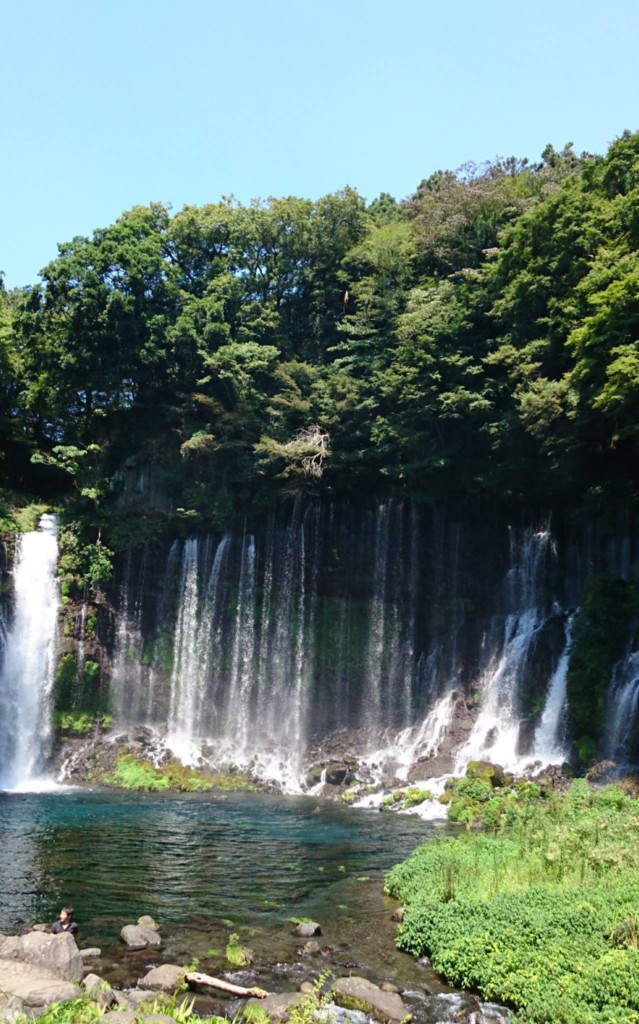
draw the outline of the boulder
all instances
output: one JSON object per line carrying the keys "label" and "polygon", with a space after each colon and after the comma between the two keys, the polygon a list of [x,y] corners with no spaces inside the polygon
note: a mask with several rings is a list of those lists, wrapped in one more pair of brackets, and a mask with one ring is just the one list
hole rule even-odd
{"label": "boulder", "polygon": [[453,755],[448,753],[440,753],[434,756],[420,760],[411,767],[408,774],[407,781],[412,784],[451,774],[454,770],[455,764],[455,759]]}
{"label": "boulder", "polygon": [[341,786],[346,785],[355,780],[356,765],[347,763],[338,763],[327,766],[325,780],[328,784]]}
{"label": "boulder", "polygon": [[318,935],[321,935],[321,926],[316,922],[300,922],[294,930],[293,934],[299,937],[307,938],[311,938]]}
{"label": "boulder", "polygon": [[124,993],[127,1000],[135,1006],[146,1000],[155,998],[156,992],[149,990],[145,990],[138,988],[126,989]]}
{"label": "boulder", "polygon": [[151,990],[160,990],[173,992],[181,983],[184,979],[185,971],[185,967],[171,964],[165,964],[150,970],[139,982],[141,987]]}
{"label": "boulder", "polygon": [[90,959],[94,959],[100,957],[102,950],[97,947],[90,947],[79,950],[79,951],[83,961]]}
{"label": "boulder", "polygon": [[72,935],[65,933],[58,935],[46,934],[39,932],[30,932],[23,936],[6,938],[0,945],[0,959],[20,961],[42,967],[52,972],[55,977],[65,981],[75,981],[81,979],[83,974],[83,961]]}
{"label": "boulder", "polygon": [[136,1005],[137,1005],[135,1001],[120,991],[115,990],[113,991],[114,1003],[121,1009],[130,1010],[135,1009]]}
{"label": "boulder", "polygon": [[129,950],[134,951],[149,948],[159,948],[161,945],[161,938],[156,930],[137,924],[135,925],[125,925],[121,930],[120,935]]}
{"label": "boulder", "polygon": [[321,948],[319,943],[315,939],[311,939],[304,945],[303,949],[306,954],[314,955],[320,952]]}
{"label": "boulder", "polygon": [[353,1010],[361,1010],[381,1022],[400,1022],[410,1018],[411,1016],[401,997],[396,993],[384,991],[373,983],[364,978],[358,977],[339,978],[333,983],[331,991],[334,1001],[340,1006]]}
{"label": "boulder", "polygon": [[105,1008],[109,1007],[116,1001],[113,989],[110,984],[99,977],[98,975],[91,973],[83,979],[82,984],[89,995],[101,1006]]}
{"label": "boulder", "polygon": [[291,1009],[298,1004],[305,998],[305,993],[299,992],[274,994],[262,999],[251,998],[247,1001],[246,1006],[259,1006],[271,1021],[278,1022],[283,1022],[287,1021]]}
{"label": "boulder", "polygon": [[144,928],[149,928],[156,932],[160,932],[160,927],[150,915],[144,915],[139,917],[137,921],[138,925]]}
{"label": "boulder", "polygon": [[467,766],[465,775],[469,778],[477,778],[489,783],[496,789],[504,785],[504,770],[502,766],[491,762],[481,761],[470,761]]}
{"label": "boulder", "polygon": [[16,1018],[20,1015],[23,1010],[23,1004],[22,1000],[15,996],[6,995],[0,992],[0,1022],[7,1022],[7,1024],[14,1024]]}
{"label": "boulder", "polygon": [[72,1000],[80,995],[80,988],[71,982],[59,978],[51,971],[41,966],[8,960],[0,959],[0,992],[9,997],[15,997],[29,1007],[42,1007],[51,1003]]}

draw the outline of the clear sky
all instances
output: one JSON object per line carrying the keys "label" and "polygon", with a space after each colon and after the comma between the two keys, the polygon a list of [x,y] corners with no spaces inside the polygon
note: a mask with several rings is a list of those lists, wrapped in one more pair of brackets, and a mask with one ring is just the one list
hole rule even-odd
{"label": "clear sky", "polygon": [[0,84],[2,100],[0,179],[0,264],[8,287],[34,283],[39,270],[57,254],[57,244],[113,222],[127,207],[152,201],[203,204],[233,192],[240,200],[292,194],[315,198],[350,184],[370,201],[383,190],[403,199],[432,171],[509,154],[537,159],[548,141],[558,148],[572,140],[577,151],[602,152],[625,128],[639,129],[639,1],[629,0],[332,0],[0,0]]}

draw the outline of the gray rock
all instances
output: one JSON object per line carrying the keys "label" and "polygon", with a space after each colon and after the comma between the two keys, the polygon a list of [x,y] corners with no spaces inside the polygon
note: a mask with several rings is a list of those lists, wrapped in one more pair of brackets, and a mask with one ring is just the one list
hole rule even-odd
{"label": "gray rock", "polygon": [[113,992],[114,999],[120,1009],[130,1010],[131,1009],[135,1009],[136,1002],[123,993],[115,989]]}
{"label": "gray rock", "polygon": [[384,991],[365,978],[355,977],[339,978],[332,984],[332,994],[336,1003],[348,1009],[355,1009],[362,1010],[381,1022],[400,1022],[411,1016],[405,1004],[398,994]]}
{"label": "gray rock", "polygon": [[102,950],[97,947],[90,947],[79,950],[79,951],[83,961],[85,960],[97,958],[101,956]]}
{"label": "gray rock", "polygon": [[127,999],[136,1006],[146,1000],[155,998],[156,992],[149,990],[145,990],[138,988],[133,988],[131,989],[126,989],[124,993]]}
{"label": "gray rock", "polygon": [[134,951],[149,948],[159,948],[161,945],[161,939],[158,933],[153,929],[138,925],[126,925],[121,930],[120,935],[129,950]]}
{"label": "gray rock", "polygon": [[304,952],[308,954],[316,954],[320,952],[321,948],[319,943],[314,939],[310,939],[304,946]]}
{"label": "gray rock", "polygon": [[83,974],[83,962],[73,937],[67,933],[56,935],[34,932],[30,932],[23,936],[6,938],[0,945],[0,959],[9,960],[16,960],[42,967],[52,972],[56,978],[67,981],[76,981],[81,979]]}
{"label": "gray rock", "polygon": [[105,1008],[111,1007],[116,1000],[114,992],[110,984],[99,977],[98,975],[91,973],[84,978],[82,983],[88,995],[92,996],[99,1005]]}
{"label": "gray rock", "polygon": [[391,919],[394,922],[400,923],[404,920],[405,909],[403,906],[399,906],[392,914]]}
{"label": "gray rock", "polygon": [[137,921],[138,925],[144,928],[148,928],[154,931],[158,932],[161,930],[160,927],[150,915],[144,915],[139,917]]}
{"label": "gray rock", "polygon": [[22,1013],[24,1004],[21,999],[15,996],[10,996],[0,992],[0,1021],[3,1024],[14,1024],[18,1016]]}
{"label": "gray rock", "polygon": [[9,936],[3,938],[0,942],[0,959],[11,960],[19,960],[22,956],[22,939],[18,936]]}
{"label": "gray rock", "polygon": [[400,988],[394,984],[389,982],[385,982],[380,986],[382,991],[391,993],[400,994]]}
{"label": "gray rock", "polygon": [[290,1010],[304,998],[304,993],[300,992],[274,994],[262,999],[252,997],[247,1002],[246,1006],[260,1006],[271,1021],[282,1022],[287,1021]]}
{"label": "gray rock", "polygon": [[321,926],[316,922],[301,922],[295,927],[293,934],[300,937],[309,938],[314,936],[321,935]]}
{"label": "gray rock", "polygon": [[304,994],[310,994],[314,992],[315,986],[310,981],[306,981],[301,983],[299,987],[299,991]]}
{"label": "gray rock", "polygon": [[16,997],[29,1007],[42,1007],[51,1003],[76,999],[80,994],[80,988],[69,981],[62,980],[51,971],[40,966],[8,960],[0,959],[0,991],[9,997]]}
{"label": "gray rock", "polygon": [[173,991],[180,985],[184,978],[185,972],[185,967],[171,964],[165,964],[152,969],[140,980],[140,985],[145,988],[152,990]]}
{"label": "gray rock", "polygon": [[42,923],[38,923],[31,926],[31,931],[46,933],[50,933],[51,929],[50,925]]}

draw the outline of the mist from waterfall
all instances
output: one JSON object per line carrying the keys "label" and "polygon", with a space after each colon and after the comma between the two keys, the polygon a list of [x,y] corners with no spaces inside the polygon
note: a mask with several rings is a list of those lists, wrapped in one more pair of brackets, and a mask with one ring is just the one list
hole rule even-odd
{"label": "mist from waterfall", "polygon": [[13,574],[14,601],[12,618],[5,624],[0,669],[0,789],[20,789],[41,788],[40,776],[44,771],[51,744],[51,709],[55,662],[56,634],[59,603],[59,594],[56,573],[57,551],[57,518],[51,515],[43,515],[37,531],[17,535]]}

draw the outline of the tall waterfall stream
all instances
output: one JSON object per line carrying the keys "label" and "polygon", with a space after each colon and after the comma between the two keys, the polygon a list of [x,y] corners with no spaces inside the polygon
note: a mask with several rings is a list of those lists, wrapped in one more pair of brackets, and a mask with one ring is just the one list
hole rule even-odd
{"label": "tall waterfall stream", "polygon": [[3,629],[4,640],[0,666],[0,789],[29,788],[37,784],[38,777],[44,770],[51,740],[51,700],[54,675],[57,622],[59,599],[56,571],[57,567],[57,522],[54,516],[44,515],[38,530],[17,537],[14,567],[14,585],[15,599],[13,616]]}

